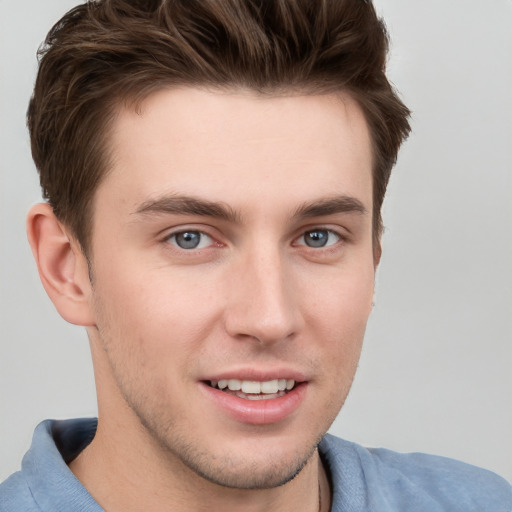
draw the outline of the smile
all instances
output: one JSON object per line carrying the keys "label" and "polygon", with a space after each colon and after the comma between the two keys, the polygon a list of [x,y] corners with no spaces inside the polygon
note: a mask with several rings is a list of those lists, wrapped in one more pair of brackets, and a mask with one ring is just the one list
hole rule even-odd
{"label": "smile", "polygon": [[232,378],[226,379],[212,379],[200,381],[200,388],[208,400],[208,403],[213,405],[217,411],[221,411],[239,423],[263,426],[278,423],[292,416],[300,407],[309,393],[309,380],[304,378],[294,379],[279,378],[266,380],[249,380]]}
{"label": "smile", "polygon": [[265,381],[259,381],[232,379],[223,379],[218,381],[210,380],[210,386],[243,399],[254,400],[267,400],[281,397],[291,390],[295,387],[295,381],[292,379],[276,379]]}

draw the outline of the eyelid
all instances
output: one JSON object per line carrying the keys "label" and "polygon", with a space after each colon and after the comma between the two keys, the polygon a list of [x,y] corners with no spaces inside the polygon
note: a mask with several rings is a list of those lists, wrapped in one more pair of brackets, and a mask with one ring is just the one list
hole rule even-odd
{"label": "eyelid", "polygon": [[[220,246],[225,245],[219,241],[219,237],[212,233],[208,226],[203,225],[199,226],[195,225],[181,225],[161,231],[162,235],[160,237],[160,241],[171,246],[174,249],[183,253],[190,253],[208,249],[213,246]],[[178,235],[185,232],[198,233],[204,237],[207,237],[210,241],[206,246],[192,249],[185,249],[178,246],[179,245],[171,240]]]}
{"label": "eyelid", "polygon": [[[160,241],[169,244],[176,250],[184,253],[186,252],[191,253],[203,250],[207,250],[212,247],[220,247],[225,246],[221,235],[212,233],[213,229],[208,225],[187,225],[185,224],[162,230],[163,235],[160,237]],[[341,244],[349,241],[350,237],[341,226],[332,227],[327,225],[312,224],[308,226],[304,226],[297,230],[295,235],[292,240],[292,246],[301,247],[317,252],[324,250],[332,250]],[[197,232],[211,241],[206,246],[192,249],[185,249],[180,247],[175,243],[170,243],[173,237],[185,232]],[[298,243],[298,241],[308,233],[316,230],[328,232],[330,234],[335,236],[337,240],[325,246],[315,247],[309,246],[305,243]]]}
{"label": "eyelid", "polygon": [[[214,241],[211,236],[204,232],[196,230],[184,230],[180,231],[174,232],[167,237],[167,242],[169,242],[176,246],[179,250],[183,250],[189,252],[204,249],[210,246]],[[192,233],[199,234],[200,236],[199,242],[197,247],[184,248],[179,245],[176,238],[180,235],[186,233]]]}
{"label": "eyelid", "polygon": [[[310,227],[302,228],[299,235],[294,238],[292,245],[298,246],[317,251],[322,250],[322,249],[327,250],[331,249],[341,242],[346,242],[349,236],[340,229],[335,229],[331,227],[319,225],[315,225]],[[316,231],[324,231],[335,236],[337,239],[335,242],[325,246],[317,247],[308,246],[306,243],[296,243],[308,233]]]}
{"label": "eyelid", "polygon": [[192,223],[184,223],[172,225],[168,225],[164,228],[159,230],[156,236],[160,237],[163,240],[177,234],[189,231],[190,232],[198,232],[206,235],[213,239],[217,238],[217,235],[211,232],[215,230],[213,227],[207,224],[190,222]]}

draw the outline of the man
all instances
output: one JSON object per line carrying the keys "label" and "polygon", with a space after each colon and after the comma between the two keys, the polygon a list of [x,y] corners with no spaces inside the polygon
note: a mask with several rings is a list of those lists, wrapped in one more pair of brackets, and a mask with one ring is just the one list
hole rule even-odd
{"label": "man", "polygon": [[408,133],[408,112],[385,79],[386,35],[370,4],[362,1],[304,2],[125,2],[117,0],[79,6],[63,18],[49,34],[28,116],[34,158],[48,204],[33,206],[28,219],[29,238],[44,287],[65,320],[86,327],[91,342],[98,397],[99,421],[46,422],[39,426],[21,471],[1,486],[2,510],[506,510],[511,506],[510,486],[490,473],[446,459],[368,449],[324,435],[343,404],[354,375],[373,298],[374,274],[380,258],[381,204],[399,145]]}

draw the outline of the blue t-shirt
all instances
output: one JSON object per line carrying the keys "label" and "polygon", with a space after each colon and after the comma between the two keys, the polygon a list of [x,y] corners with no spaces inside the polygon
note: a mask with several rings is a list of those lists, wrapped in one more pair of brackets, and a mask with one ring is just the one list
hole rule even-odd
{"label": "blue t-shirt", "polygon": [[[512,488],[505,480],[491,472],[446,458],[422,454],[400,454],[386,449],[368,449],[327,434],[319,445],[320,455],[329,468],[333,492],[331,512],[512,512]],[[97,419],[80,419],[61,421],[44,420],[35,430],[32,446],[23,459],[22,469],[0,484],[0,512],[102,512],[101,508],[68,468],[67,463],[77,456],[92,440],[96,431]]]}

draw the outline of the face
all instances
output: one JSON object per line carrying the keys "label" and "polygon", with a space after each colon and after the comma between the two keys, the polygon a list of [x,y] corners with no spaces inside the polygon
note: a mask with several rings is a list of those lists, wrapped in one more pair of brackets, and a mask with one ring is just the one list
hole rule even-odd
{"label": "face", "polygon": [[96,326],[89,329],[97,371],[100,421],[123,416],[123,436],[139,431],[173,463],[182,464],[208,480],[230,487],[259,488],[276,486],[292,478],[308,460],[344,402],[354,376],[373,296],[372,195],[370,140],[365,120],[358,106],[350,98],[326,95],[264,98],[245,92],[211,92],[189,88],[162,91],[147,98],[140,112],[120,111],[112,134],[113,168],[99,187],[95,197],[91,263],[93,278],[91,301]]}

